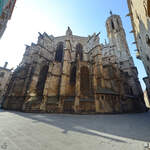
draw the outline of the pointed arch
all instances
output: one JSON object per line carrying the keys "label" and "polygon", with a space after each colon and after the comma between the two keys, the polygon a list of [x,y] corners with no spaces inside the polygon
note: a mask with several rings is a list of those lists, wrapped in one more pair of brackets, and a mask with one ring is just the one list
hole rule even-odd
{"label": "pointed arch", "polygon": [[62,62],[63,57],[63,53],[64,47],[63,42],[59,42],[57,45],[55,57],[55,61],[60,62]]}
{"label": "pointed arch", "polygon": [[72,64],[71,66],[70,75],[70,84],[74,85],[76,82],[76,64]]}
{"label": "pointed arch", "polygon": [[82,44],[78,43],[76,46],[76,59],[78,56],[78,54],[81,62],[83,59],[83,48]]}
{"label": "pointed arch", "polygon": [[40,72],[37,85],[37,91],[38,95],[42,95],[43,93],[44,88],[46,79],[47,77],[47,75],[49,67],[48,65],[44,65],[41,69]]}

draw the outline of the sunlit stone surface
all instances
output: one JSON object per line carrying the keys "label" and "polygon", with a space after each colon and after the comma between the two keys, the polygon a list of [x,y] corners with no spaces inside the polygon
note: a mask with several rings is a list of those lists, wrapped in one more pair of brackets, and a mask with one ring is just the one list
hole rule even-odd
{"label": "sunlit stone surface", "polygon": [[146,110],[145,104],[143,98],[143,93],[139,82],[137,69],[134,65],[133,61],[128,48],[125,32],[123,28],[120,16],[111,14],[111,16],[106,20],[106,25],[108,36],[110,43],[100,44],[100,33],[91,35],[93,36],[83,37],[74,35],[69,26],[66,32],[66,35],[58,37],[50,36],[46,33],[39,33],[37,44],[32,43],[31,46],[27,46],[22,60],[21,62],[13,74],[3,101],[3,108],[10,110],[18,110],[28,112],[72,113],[115,113],[138,112],[142,112]]}

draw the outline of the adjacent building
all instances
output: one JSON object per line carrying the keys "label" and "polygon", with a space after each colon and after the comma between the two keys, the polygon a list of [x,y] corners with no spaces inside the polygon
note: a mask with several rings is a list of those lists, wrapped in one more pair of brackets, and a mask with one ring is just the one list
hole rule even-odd
{"label": "adjacent building", "polygon": [[147,108],[150,108],[150,102],[148,97],[147,90],[145,90],[144,93],[144,97],[145,103]]}
{"label": "adjacent building", "polygon": [[12,11],[13,12],[16,1],[17,0],[0,0],[0,38],[1,38],[7,26],[8,19],[9,20],[10,20],[12,15]]}
{"label": "adjacent building", "polygon": [[144,65],[147,75],[148,76],[144,78],[144,82],[145,82],[149,99],[150,99],[150,0],[127,0],[129,9],[129,14],[127,15],[131,17],[131,23],[132,21],[133,30],[130,32],[134,34],[135,40],[133,43],[136,44],[137,48],[137,50],[136,57],[142,61]]}
{"label": "adjacent building", "polygon": [[8,83],[9,85],[9,81],[10,79],[12,74],[12,70],[11,69],[7,69],[7,63],[8,65],[7,61],[4,66],[5,67],[0,67],[0,105],[2,102],[2,100],[5,93],[7,89]]}
{"label": "adjacent building", "polygon": [[20,64],[14,72],[8,86],[7,93],[6,91],[3,106],[4,109],[17,110],[28,112],[48,112],[71,113],[114,113],[137,112],[145,111],[146,109],[143,97],[143,93],[139,82],[137,69],[134,64],[127,44],[125,32],[123,28],[121,19],[119,15],[113,15],[111,12],[111,16],[106,20],[106,25],[109,41],[109,43],[101,44],[99,40],[100,33],[85,37],[74,35],[69,27],[68,28],[65,35],[57,37],[44,33],[39,35],[37,43],[32,43],[31,46],[27,46],[22,60]]}

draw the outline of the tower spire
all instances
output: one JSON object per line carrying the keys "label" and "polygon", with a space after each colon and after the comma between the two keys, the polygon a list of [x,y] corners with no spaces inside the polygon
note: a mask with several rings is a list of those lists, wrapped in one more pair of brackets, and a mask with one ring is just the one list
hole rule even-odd
{"label": "tower spire", "polygon": [[112,13],[113,14],[111,10],[110,9],[110,14],[112,17]]}

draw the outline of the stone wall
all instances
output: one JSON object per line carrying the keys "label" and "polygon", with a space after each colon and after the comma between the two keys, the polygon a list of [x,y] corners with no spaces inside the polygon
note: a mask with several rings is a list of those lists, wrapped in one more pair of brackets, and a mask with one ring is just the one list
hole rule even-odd
{"label": "stone wall", "polygon": [[[27,46],[23,59],[18,68],[14,72],[6,94],[3,107],[6,109],[22,110],[28,112],[37,112],[78,113],[120,113],[127,112],[144,111],[145,106],[139,103],[139,98],[142,102],[142,99],[127,89],[135,88],[129,84],[133,76],[126,76],[126,73],[120,69],[116,52],[115,46],[102,46],[99,42],[99,34],[94,33],[92,36],[87,37],[73,36],[70,28],[67,29],[66,36],[56,37],[50,36],[45,33],[39,35],[37,44],[32,43],[31,46]],[[134,72],[131,68],[130,72]],[[130,60],[125,60],[129,63]]]}
{"label": "stone wall", "polygon": [[136,44],[137,48],[137,50],[136,57],[142,61],[144,65],[146,72],[148,76],[147,77],[146,76],[147,80],[144,80],[147,88],[147,91],[150,98],[150,95],[150,59],[150,12],[149,14],[150,6],[150,1],[148,0],[127,0],[129,9],[129,13],[130,14],[126,15],[131,17],[131,21],[133,29],[132,28],[131,33],[133,33],[135,38],[135,41],[132,43]]}

